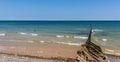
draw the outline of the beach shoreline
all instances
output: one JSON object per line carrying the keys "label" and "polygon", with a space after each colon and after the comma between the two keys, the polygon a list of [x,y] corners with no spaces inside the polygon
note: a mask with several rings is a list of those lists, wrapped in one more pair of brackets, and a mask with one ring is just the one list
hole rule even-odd
{"label": "beach shoreline", "polygon": [[39,42],[32,43],[26,42],[22,42],[8,41],[0,41],[0,53],[5,54],[11,54],[16,55],[27,56],[36,57],[51,58],[62,58],[60,59],[75,58],[76,56],[77,49],[78,50],[80,50],[80,46],[76,45],[78,46],[72,45],[61,44],[55,43],[39,43],[41,42],[37,43]]}
{"label": "beach shoreline", "polygon": [[[73,45],[69,44],[57,43],[53,43],[47,42],[49,43],[39,42],[33,42],[33,43],[20,40],[22,41],[19,41],[15,40],[17,41],[11,41],[7,40],[9,41],[2,40],[1,42],[0,40],[0,53],[5,54],[21,55],[24,56],[39,57],[48,58],[63,58],[61,59],[70,58],[75,58],[76,56],[76,52],[81,49],[81,45]],[[103,49],[105,50],[103,50],[105,54],[116,55],[116,56],[120,56],[120,54],[117,50],[117,52],[113,50]]]}
{"label": "beach shoreline", "polygon": [[[22,41],[0,41],[0,55],[2,55],[6,57],[10,57],[9,56],[13,58],[19,57],[18,58],[20,61],[21,59],[19,58],[23,57],[27,58],[25,57],[31,58],[31,62],[32,61],[34,60],[36,62],[34,59],[35,58],[36,60],[43,59],[39,61],[43,61],[44,62],[44,59],[46,62],[46,60],[50,61],[48,60],[53,60],[53,62],[54,62],[55,59],[55,62],[58,61],[58,62],[61,61],[63,62],[69,58],[71,58],[75,59],[77,54],[75,53],[82,48],[81,47],[80,45],[75,45],[63,44],[55,43],[51,43],[47,42],[49,43],[34,42],[34,43]],[[110,56],[109,59],[113,57],[118,57],[119,59],[120,55],[116,53],[117,54],[108,51],[104,51],[104,52],[106,56]],[[117,60],[119,60],[118,58]],[[13,61],[15,61],[14,59]]]}

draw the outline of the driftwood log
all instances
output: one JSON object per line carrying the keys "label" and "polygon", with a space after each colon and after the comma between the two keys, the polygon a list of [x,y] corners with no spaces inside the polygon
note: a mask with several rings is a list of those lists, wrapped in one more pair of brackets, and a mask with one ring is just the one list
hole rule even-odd
{"label": "driftwood log", "polygon": [[92,28],[91,28],[88,38],[85,44],[81,45],[81,47],[82,47],[80,51],[77,52],[77,58],[76,59],[80,61],[78,62],[91,62],[89,61],[98,62],[109,62],[109,61],[105,55],[102,51],[101,47],[97,45],[92,42],[91,41],[92,32]]}

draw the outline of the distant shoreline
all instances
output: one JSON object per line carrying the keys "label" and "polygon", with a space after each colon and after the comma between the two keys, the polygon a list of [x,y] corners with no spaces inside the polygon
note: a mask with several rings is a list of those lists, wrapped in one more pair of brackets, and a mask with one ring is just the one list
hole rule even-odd
{"label": "distant shoreline", "polygon": [[65,22],[63,21],[68,22],[79,22],[79,21],[83,22],[81,21],[86,22],[103,22],[101,21],[109,22],[113,21],[111,22],[119,22],[120,20],[0,20],[0,22],[6,22],[13,21],[17,22],[15,21],[19,22],[23,21],[21,22],[26,22],[30,21],[31,23],[31,21],[38,22],[38,21],[43,22],[47,22],[45,21],[50,22],[48,21],[52,22],[50,21],[57,22]]}

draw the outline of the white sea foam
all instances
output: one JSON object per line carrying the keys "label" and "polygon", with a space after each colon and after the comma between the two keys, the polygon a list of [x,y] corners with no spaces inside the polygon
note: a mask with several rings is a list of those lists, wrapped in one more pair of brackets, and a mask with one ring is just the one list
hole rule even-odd
{"label": "white sea foam", "polygon": [[37,36],[39,35],[35,33],[31,33],[32,36]]}
{"label": "white sea foam", "polygon": [[69,45],[74,45],[78,46],[82,44],[72,43],[66,43]]}
{"label": "white sea foam", "polygon": [[28,33],[20,32],[21,35],[26,35]]}
{"label": "white sea foam", "polygon": [[65,44],[70,45],[74,45],[78,46],[82,44],[73,43],[69,43],[63,42],[56,42],[54,43]]}
{"label": "white sea foam", "polygon": [[46,42],[42,40],[43,41],[39,41],[42,43]]}
{"label": "white sea foam", "polygon": [[91,31],[96,32],[103,32],[105,30],[98,29],[94,29]]}
{"label": "white sea foam", "polygon": [[110,52],[114,52],[114,50],[106,49],[106,50]]}
{"label": "white sea foam", "polygon": [[7,34],[4,33],[0,33],[0,36],[5,36]]}
{"label": "white sea foam", "polygon": [[108,39],[103,38],[102,41],[107,41]]}
{"label": "white sea foam", "polygon": [[65,36],[63,35],[56,35],[57,38],[63,38]]}
{"label": "white sea foam", "polygon": [[89,37],[79,36],[74,36],[74,38],[81,39],[87,39]]}
{"label": "white sea foam", "polygon": [[106,54],[115,55],[116,56],[120,56],[120,53],[115,53],[117,52],[113,53],[115,52],[103,52]]}
{"label": "white sea foam", "polygon": [[[60,44],[72,45],[76,45],[77,46],[82,45],[77,43],[73,43],[61,42],[57,42],[45,41],[48,42]],[[43,41],[41,42],[46,42],[44,41]]]}

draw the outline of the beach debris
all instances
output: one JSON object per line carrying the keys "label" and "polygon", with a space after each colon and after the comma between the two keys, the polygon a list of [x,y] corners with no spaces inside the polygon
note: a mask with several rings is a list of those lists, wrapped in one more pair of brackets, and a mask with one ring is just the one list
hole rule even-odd
{"label": "beach debris", "polygon": [[86,43],[81,45],[81,47],[82,47],[80,51],[77,51],[77,55],[76,60],[78,62],[109,62],[109,61],[105,55],[102,51],[102,48],[101,50],[100,46],[97,45],[92,42],[91,42],[92,28],[91,28],[88,39],[87,39]]}

